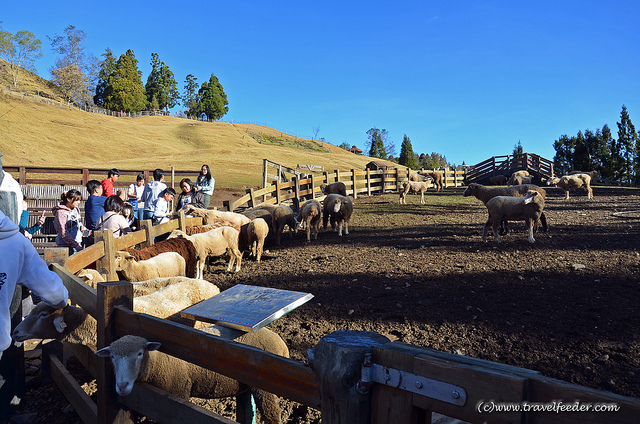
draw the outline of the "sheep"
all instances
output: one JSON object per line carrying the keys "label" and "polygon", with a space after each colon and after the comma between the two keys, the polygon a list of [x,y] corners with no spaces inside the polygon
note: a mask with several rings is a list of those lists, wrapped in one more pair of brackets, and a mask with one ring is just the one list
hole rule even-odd
{"label": "sheep", "polygon": [[203,278],[203,272],[207,257],[212,256],[221,256],[226,253],[230,253],[230,258],[227,271],[231,271],[235,261],[235,268],[234,272],[239,272],[241,265],[242,254],[238,248],[239,232],[235,228],[229,227],[219,227],[204,233],[196,234],[189,236],[180,230],[173,230],[169,237],[170,239],[175,237],[188,239],[193,243],[196,250],[197,260],[197,269],[196,278]]}
{"label": "sheep", "polygon": [[338,226],[337,230],[338,232],[338,236],[342,236],[342,230],[344,225],[344,231],[347,236],[349,234],[348,227],[349,221],[353,212],[353,203],[348,197],[337,194],[331,194],[325,198],[323,205],[323,225],[325,233],[327,229],[327,224],[330,217],[332,227],[336,232],[336,222]]}
{"label": "sheep", "polygon": [[547,181],[547,185],[551,186],[552,185],[557,186],[561,188],[565,191],[565,200],[569,200],[569,189],[575,189],[584,188],[587,192],[587,199],[593,199],[593,191],[590,186],[591,178],[589,174],[576,174],[574,175],[565,175],[560,178],[556,177],[551,178]]}
{"label": "sheep", "polygon": [[341,194],[342,196],[346,196],[346,185],[342,182],[336,182],[328,184],[324,183],[320,185],[320,188],[323,194],[327,195],[332,194]]}
{"label": "sheep", "polygon": [[531,184],[533,180],[533,176],[517,176],[510,178],[507,185],[511,186],[529,184]]}
{"label": "sheep", "polygon": [[158,277],[186,276],[186,263],[183,257],[177,252],[165,252],[146,260],[138,261],[129,253],[125,251],[117,251],[115,259],[116,271],[121,271],[125,279],[130,282],[147,280]]}
{"label": "sheep", "polygon": [[302,205],[301,211],[298,219],[301,225],[304,224],[306,232],[306,237],[308,244],[311,240],[311,233],[313,229],[313,238],[317,240],[320,227],[322,206],[317,200],[310,200]]}
{"label": "sheep", "polygon": [[290,237],[293,237],[293,233],[296,232],[297,234],[297,222],[294,215],[293,210],[288,206],[284,204],[279,204],[274,210],[272,214],[272,228],[275,234],[277,246],[281,244],[281,237],[284,230],[285,225],[289,226],[289,231]]}
{"label": "sheep", "polygon": [[[162,345],[158,342],[150,342],[140,336],[125,335],[108,346],[95,352],[98,357],[111,358],[115,376],[116,392],[122,397],[130,394],[136,381],[148,383],[183,399],[188,400],[191,396],[207,399],[216,399],[235,396],[248,391],[252,394],[264,423],[273,424],[280,423],[281,412],[277,396],[259,389],[248,386],[226,376],[166,354],[157,350]],[[288,357],[288,350],[280,337],[276,334],[264,328],[255,333],[245,333],[237,337],[237,330],[233,333],[236,337],[224,337],[231,330],[222,328],[220,337],[260,348],[264,341],[273,338],[278,338],[285,350],[280,353],[271,352]],[[215,330],[210,332],[215,335]]]}
{"label": "sheep", "polygon": [[[543,189],[535,185],[520,185],[505,187],[488,187],[475,183],[470,183],[463,193],[463,197],[473,196],[482,201],[486,205],[489,200],[497,196],[524,197],[530,189],[538,192],[542,195],[542,199],[546,200],[546,191]],[[543,211],[540,216],[540,220],[544,231],[548,231],[547,220]],[[505,224],[505,229],[508,234],[508,228]]]}
{"label": "sheep", "polygon": [[98,283],[106,281],[103,275],[98,272],[97,270],[93,269],[82,269],[74,274],[91,287],[95,289]]}
{"label": "sheep", "polygon": [[526,170],[518,170],[520,171],[513,172],[509,179],[507,184],[510,185],[518,185],[514,183],[515,178],[518,177],[526,177],[530,176],[530,173]]}
{"label": "sheep", "polygon": [[489,183],[492,185],[506,185],[508,180],[506,176],[502,175],[499,175],[489,178]]}
{"label": "sheep", "polygon": [[404,187],[400,194],[400,198],[399,203],[402,204],[402,203],[406,204],[406,195],[411,192],[416,193],[420,193],[421,197],[421,204],[425,204],[424,194],[431,185],[432,180],[429,178],[428,180],[421,182],[411,181],[407,181],[404,183]]}
{"label": "sheep", "polygon": [[247,225],[247,244],[251,250],[251,254],[255,257],[257,262],[260,262],[263,251],[265,240],[269,232],[269,226],[264,218],[256,218]]}
{"label": "sheep", "polygon": [[132,255],[137,261],[149,259],[161,253],[168,252],[177,252],[185,259],[186,265],[186,276],[190,278],[195,278],[196,274],[196,255],[195,248],[191,242],[185,239],[168,239],[158,242],[151,246],[142,248],[138,250],[134,248],[128,248],[124,250]]}
{"label": "sheep", "polygon": [[[219,287],[207,281],[182,277],[177,279],[153,279],[145,282],[133,283],[134,288],[133,311],[141,313],[146,313],[161,318],[166,318],[179,322],[186,322],[178,315],[181,310],[214,296],[220,293]],[[47,305],[43,302],[39,302],[15,329],[12,334],[14,340],[21,342],[30,339],[55,339],[69,343],[89,345],[95,345],[97,324],[95,319],[78,306],[69,305],[57,310]],[[148,293],[147,292],[165,284],[164,288]]]}
{"label": "sheep", "polygon": [[422,171],[418,171],[418,174],[431,177],[433,180],[433,184],[435,188],[436,186],[436,191],[438,192],[443,190],[443,172],[438,171],[420,170]]}
{"label": "sheep", "polygon": [[592,182],[596,181],[600,179],[601,175],[599,171],[595,170],[588,172],[579,171],[575,170],[577,171],[570,171],[567,175],[585,174],[590,176]]}
{"label": "sheep", "polygon": [[498,227],[503,220],[524,220],[528,229],[528,239],[529,243],[534,243],[533,230],[534,223],[539,219],[544,207],[544,201],[543,196],[537,191],[531,190],[523,197],[497,196],[488,201],[486,205],[489,215],[488,219],[484,226],[482,239],[485,243],[489,227],[491,227],[497,243],[501,243]]}
{"label": "sheep", "polygon": [[186,214],[198,217],[202,217],[205,225],[221,221],[227,221],[239,227],[250,222],[250,219],[239,213],[225,211],[211,210],[194,207],[193,205],[187,203],[181,210]]}
{"label": "sheep", "polygon": [[239,231],[241,227],[236,224],[226,221],[222,221],[211,224],[196,226],[187,226],[185,229],[185,233],[188,235],[192,235],[209,231],[213,229],[225,226],[232,227]]}

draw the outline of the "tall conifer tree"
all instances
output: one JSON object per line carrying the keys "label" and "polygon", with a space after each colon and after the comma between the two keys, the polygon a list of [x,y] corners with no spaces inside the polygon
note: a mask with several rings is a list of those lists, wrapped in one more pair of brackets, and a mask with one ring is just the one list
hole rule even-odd
{"label": "tall conifer tree", "polygon": [[405,133],[401,147],[400,155],[398,159],[398,163],[407,167],[411,169],[418,169],[419,166],[416,160],[416,156],[414,153],[411,142],[408,136]]}

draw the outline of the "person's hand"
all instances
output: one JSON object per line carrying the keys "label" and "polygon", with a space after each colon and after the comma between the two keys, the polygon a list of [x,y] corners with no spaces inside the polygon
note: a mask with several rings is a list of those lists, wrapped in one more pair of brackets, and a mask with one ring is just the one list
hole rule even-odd
{"label": "person's hand", "polygon": [[28,208],[28,204],[27,200],[23,200],[22,206],[23,204],[23,210],[27,210]]}
{"label": "person's hand", "polygon": [[32,240],[32,234],[29,234],[31,233],[25,231],[24,235],[28,240]]}
{"label": "person's hand", "polygon": [[38,225],[40,226],[44,225],[46,219],[45,216],[40,216],[38,220]]}

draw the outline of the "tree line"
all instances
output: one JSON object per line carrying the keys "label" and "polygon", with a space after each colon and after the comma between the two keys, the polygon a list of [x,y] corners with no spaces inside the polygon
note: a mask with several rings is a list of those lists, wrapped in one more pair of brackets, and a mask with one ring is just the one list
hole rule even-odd
{"label": "tree line", "polygon": [[[152,68],[144,85],[135,54],[131,49],[117,57],[108,47],[100,59],[85,51],[84,42],[87,34],[70,24],[64,29],[63,34],[48,37],[52,50],[59,55],[51,72],[51,80],[60,90],[66,101],[80,105],[101,107],[109,110],[135,113],[145,110],[168,110],[181,103],[185,108],[184,115],[196,118],[205,117],[210,120],[218,120],[228,112],[228,101],[222,85],[213,73],[208,80],[199,85],[196,77],[191,74],[186,75],[183,93],[178,92],[175,76],[166,63],[162,61],[157,53],[152,53],[150,63]],[[0,57],[8,62],[15,89],[24,77],[23,68],[35,72],[34,61],[42,56],[42,41],[37,39],[31,31],[19,31],[14,34],[2,30],[0,25]]]}

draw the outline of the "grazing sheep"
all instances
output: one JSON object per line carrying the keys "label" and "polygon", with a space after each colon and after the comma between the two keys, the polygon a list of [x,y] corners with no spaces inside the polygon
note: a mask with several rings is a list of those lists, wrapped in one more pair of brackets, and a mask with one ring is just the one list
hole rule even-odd
{"label": "grazing sheep", "polygon": [[165,277],[186,276],[185,268],[186,263],[183,257],[177,252],[165,252],[146,260],[136,261],[132,255],[125,251],[117,251],[115,259],[116,271],[121,271],[126,280],[131,282],[147,280],[158,277]]}
{"label": "grazing sheep", "polygon": [[506,176],[502,175],[499,175],[489,178],[489,183],[492,185],[506,185],[508,180]]}
{"label": "grazing sheep", "polygon": [[226,211],[211,210],[194,207],[193,205],[187,204],[181,209],[185,214],[197,217],[202,217],[205,225],[223,221],[227,221],[239,227],[250,222],[250,219],[243,215],[238,213]]}
{"label": "grazing sheep", "polygon": [[[199,280],[182,277],[178,279],[156,279],[138,283],[133,283],[134,287],[133,310],[140,313],[146,313],[154,316],[179,322],[186,322],[179,315],[180,311],[188,307],[219,294],[220,290],[217,286],[205,280]],[[15,329],[12,334],[14,340],[21,342],[30,339],[55,339],[74,344],[96,345],[96,320],[79,307],[70,304],[58,310],[47,305],[43,302],[39,302]],[[165,287],[151,293],[146,293],[154,287],[161,286],[163,283]],[[144,293],[141,297],[136,294]]]}
{"label": "grazing sheep", "polygon": [[547,181],[547,185],[553,185],[562,188],[565,192],[565,200],[569,200],[569,189],[575,189],[584,188],[587,192],[587,199],[593,199],[593,191],[590,186],[591,178],[589,174],[576,174],[574,175],[566,175],[559,178],[555,177],[551,178]]}
{"label": "grazing sheep", "polygon": [[311,242],[311,233],[313,232],[314,239],[317,240],[318,234],[320,228],[322,205],[316,200],[310,200],[302,205],[301,211],[298,219],[301,224],[305,226],[307,242]]}
{"label": "grazing sheep", "polygon": [[508,183],[509,186],[531,184],[533,180],[533,176],[515,176],[510,179]]}
{"label": "grazing sheep", "polygon": [[293,233],[296,232],[297,234],[297,222],[295,218],[293,210],[288,206],[284,204],[279,204],[274,210],[272,214],[272,227],[275,234],[277,246],[281,244],[281,237],[284,230],[285,225],[289,227],[289,231],[290,237],[293,237]]}
{"label": "grazing sheep", "polygon": [[342,236],[342,230],[344,225],[344,231],[347,236],[349,234],[348,227],[349,221],[353,212],[353,203],[348,197],[337,194],[331,194],[324,199],[323,210],[323,225],[325,233],[327,229],[327,224],[330,218],[332,227],[336,232],[336,222],[337,226],[338,236]]}
{"label": "grazing sheep", "polygon": [[530,176],[530,173],[526,170],[518,170],[520,171],[513,172],[509,179],[507,184],[510,185],[518,185],[514,183],[515,178],[518,177],[526,177]]}
{"label": "grazing sheep", "polygon": [[[142,337],[127,335],[115,341],[109,346],[94,352],[99,357],[111,358],[115,374],[116,392],[123,397],[130,394],[136,381],[145,382],[186,400],[192,397],[208,399],[216,399],[234,396],[249,391],[253,396],[264,423],[277,424],[281,422],[280,418],[281,412],[277,396],[259,389],[248,386],[223,375],[158,351],[161,343],[148,341]],[[264,328],[255,333],[246,333],[235,341],[254,346],[249,341],[253,339],[262,339],[268,334],[280,337]]]}
{"label": "grazing sheep", "polygon": [[531,190],[523,197],[497,196],[488,201],[486,205],[489,215],[488,221],[484,224],[482,241],[486,242],[487,233],[490,226],[498,244],[502,241],[498,232],[498,227],[503,220],[524,220],[528,229],[528,239],[529,243],[534,243],[533,230],[534,223],[539,219],[544,207],[544,200],[542,195],[537,191]]}
{"label": "grazing sheep", "polygon": [[[486,205],[489,200],[497,196],[524,197],[530,189],[538,192],[542,195],[542,199],[546,200],[546,191],[543,189],[535,185],[519,185],[507,187],[488,187],[475,183],[470,183],[463,193],[463,197],[473,196],[482,201]],[[543,211],[540,216],[540,220],[544,231],[548,231],[547,220]],[[508,232],[508,228],[505,221],[505,228],[507,234]]]}
{"label": "grazing sheep", "polygon": [[260,262],[263,251],[265,240],[269,232],[269,226],[263,218],[256,218],[247,225],[247,244],[251,250],[251,254],[255,257],[257,262]]}
{"label": "grazing sheep", "polygon": [[158,242],[151,246],[142,248],[138,250],[134,248],[128,248],[124,250],[134,257],[137,261],[149,259],[161,253],[170,252],[177,252],[185,259],[186,265],[186,276],[190,278],[195,278],[196,274],[196,253],[195,248],[191,242],[185,239],[168,239]]}
{"label": "grazing sheep", "polygon": [[422,171],[418,171],[418,174],[425,176],[431,177],[433,180],[433,184],[435,188],[436,186],[436,191],[439,192],[443,190],[443,173],[444,172],[440,171],[420,170]]}
{"label": "grazing sheep", "polygon": [[342,182],[336,182],[328,184],[324,183],[320,185],[320,188],[323,194],[327,195],[332,194],[340,194],[344,196],[346,196],[346,185]]}
{"label": "grazing sheep", "polygon": [[196,234],[190,236],[179,230],[173,230],[169,237],[170,238],[178,237],[187,239],[191,241],[196,249],[197,259],[197,271],[196,278],[203,278],[203,272],[207,257],[212,256],[221,256],[228,253],[230,257],[227,271],[231,271],[235,261],[235,268],[234,272],[239,272],[241,265],[242,253],[238,250],[239,232],[235,228],[229,227],[220,227],[204,233]]}
{"label": "grazing sheep", "polygon": [[404,188],[400,194],[400,198],[399,203],[402,204],[406,204],[406,197],[407,193],[420,193],[421,197],[421,204],[425,204],[424,194],[431,185],[431,181],[430,177],[427,181],[420,182],[414,181],[406,181],[404,184]]}

